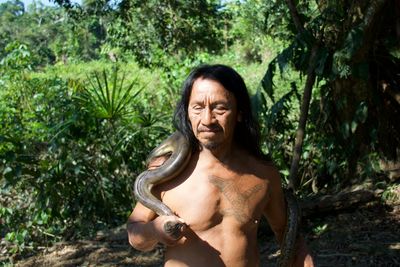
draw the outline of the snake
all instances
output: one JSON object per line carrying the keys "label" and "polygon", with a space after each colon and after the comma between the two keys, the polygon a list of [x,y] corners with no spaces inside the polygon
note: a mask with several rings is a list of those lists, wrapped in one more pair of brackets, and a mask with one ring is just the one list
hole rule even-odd
{"label": "snake", "polygon": [[[146,160],[147,163],[158,157],[170,155],[168,159],[164,162],[162,166],[151,170],[146,170],[138,175],[134,184],[134,194],[137,200],[146,207],[152,210],[159,216],[171,216],[176,215],[169,207],[154,196],[151,191],[154,186],[169,181],[183,171],[190,159],[191,153],[191,147],[188,141],[181,133],[177,131],[171,135],[158,146],[152,150]],[[164,231],[173,237],[178,238],[180,230],[183,225],[182,223],[168,221],[164,226]]]}
{"label": "snake", "polygon": [[[159,216],[168,216],[175,215],[171,208],[154,196],[152,192],[152,188],[157,185],[164,183],[174,178],[182,172],[186,167],[190,159],[192,150],[189,141],[178,130],[166,139],[158,146],[152,150],[146,160],[147,163],[161,156],[170,156],[159,168],[144,171],[137,176],[134,185],[134,194],[137,200],[146,207],[152,210]],[[286,202],[287,221],[281,246],[280,258],[278,260],[278,266],[284,267],[289,265],[295,254],[295,248],[299,225],[300,217],[300,209],[293,191],[289,188],[284,190],[284,194]],[[179,222],[167,222],[164,226],[164,231],[174,237],[178,239],[181,227],[184,225]]]}
{"label": "snake", "polygon": [[299,206],[298,202],[293,189],[291,188],[284,189],[284,194],[286,203],[287,221],[281,246],[281,251],[277,266],[282,267],[289,266],[295,255],[296,249],[296,243],[299,231],[299,226],[301,218],[301,210]]}

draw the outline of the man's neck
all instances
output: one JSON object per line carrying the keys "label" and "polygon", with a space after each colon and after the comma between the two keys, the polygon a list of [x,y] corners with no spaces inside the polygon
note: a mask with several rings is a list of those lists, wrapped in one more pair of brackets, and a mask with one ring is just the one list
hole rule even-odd
{"label": "man's neck", "polygon": [[224,164],[228,164],[233,157],[237,149],[236,145],[233,144],[229,146],[220,146],[216,148],[212,149],[209,149],[203,146],[200,149],[200,157],[203,157],[208,159],[209,160],[216,160]]}

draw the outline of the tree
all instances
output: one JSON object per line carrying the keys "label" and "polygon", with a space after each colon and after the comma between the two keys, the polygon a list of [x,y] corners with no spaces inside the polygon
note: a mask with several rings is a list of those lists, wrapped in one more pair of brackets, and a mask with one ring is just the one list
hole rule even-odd
{"label": "tree", "polygon": [[8,43],[12,40],[12,35],[16,28],[14,23],[24,14],[24,4],[20,1],[8,1],[4,3],[0,4],[0,56],[4,56],[4,49]]}
{"label": "tree", "polygon": [[[319,173],[314,178],[316,183],[323,184],[335,182],[344,185],[354,182],[356,176],[367,174],[371,155],[378,154],[381,159],[397,160],[399,158],[400,136],[399,118],[400,104],[398,100],[400,76],[399,41],[400,34],[397,28],[400,6],[398,2],[390,0],[352,1],[318,1],[316,5],[311,5],[302,14],[292,0],[287,0],[288,7],[291,11],[292,22],[298,30],[289,46],[272,61],[263,81],[265,92],[271,96],[273,71],[277,65],[290,64],[301,73],[309,76],[314,74],[320,83],[311,104],[308,146],[313,147],[314,167]],[[315,60],[309,60],[314,54]],[[310,65],[314,65],[310,72]]]}
{"label": "tree", "polygon": [[160,64],[159,59],[164,55],[170,55],[177,56],[181,53],[185,57],[194,55],[195,52],[202,51],[218,51],[221,46],[221,42],[218,33],[219,18],[218,5],[216,1],[195,0],[187,1],[179,1],[175,0],[161,1],[154,0],[150,1],[131,1],[127,0],[120,3],[118,7],[118,16],[109,30],[109,40],[113,45],[120,47],[126,51],[131,51],[136,57],[138,61],[145,65],[154,64]]}

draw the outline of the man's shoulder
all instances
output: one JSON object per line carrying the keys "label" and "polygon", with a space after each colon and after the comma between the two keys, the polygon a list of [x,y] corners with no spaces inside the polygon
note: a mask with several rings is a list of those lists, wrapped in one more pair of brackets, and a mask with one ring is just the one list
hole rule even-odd
{"label": "man's shoulder", "polygon": [[239,154],[235,155],[242,160],[249,163],[251,165],[258,166],[258,165],[265,168],[276,168],[274,163],[270,156],[265,154],[258,154],[256,155],[250,151],[240,148],[237,153]]}
{"label": "man's shoulder", "polygon": [[276,168],[275,164],[274,163],[269,157],[265,156],[256,156],[249,154],[248,155],[249,161],[255,165],[257,165],[264,168]]}
{"label": "man's shoulder", "polygon": [[149,159],[148,160],[147,165],[147,169],[151,170],[154,169],[155,169],[163,165],[166,160],[171,156],[167,154],[168,155],[164,155],[157,157]]}
{"label": "man's shoulder", "polygon": [[253,174],[259,178],[266,179],[275,179],[279,178],[279,173],[278,169],[272,160],[271,160],[267,158],[257,157],[250,155],[249,154],[248,167],[247,165],[248,170],[252,172]]}

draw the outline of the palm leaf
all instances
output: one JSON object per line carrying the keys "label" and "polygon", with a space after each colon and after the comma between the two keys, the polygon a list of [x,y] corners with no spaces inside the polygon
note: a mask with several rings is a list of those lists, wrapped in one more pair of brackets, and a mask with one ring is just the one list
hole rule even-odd
{"label": "palm leaf", "polygon": [[94,72],[92,76],[88,76],[88,86],[84,88],[82,96],[80,98],[85,104],[87,109],[93,112],[97,117],[105,119],[114,120],[121,118],[130,113],[128,105],[134,101],[134,100],[144,87],[139,88],[135,93],[132,93],[138,83],[136,78],[127,86],[125,86],[126,79],[125,81],[126,74],[124,73],[120,74],[119,68],[115,67],[109,75],[105,69],[101,72]]}

